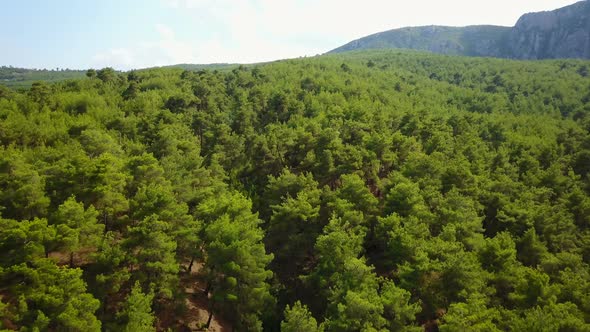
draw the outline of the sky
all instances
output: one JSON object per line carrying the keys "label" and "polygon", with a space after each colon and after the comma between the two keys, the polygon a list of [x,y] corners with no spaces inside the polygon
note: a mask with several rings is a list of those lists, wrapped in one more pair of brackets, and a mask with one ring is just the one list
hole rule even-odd
{"label": "sky", "polygon": [[435,25],[462,26],[476,24],[487,24],[513,26],[523,13],[555,9],[577,2],[570,0],[403,0],[187,0],[0,0],[0,65],[11,65],[17,67],[54,69],[59,68],[81,69],[111,67],[121,70],[185,63],[250,63],[321,54],[348,42],[373,33],[406,26]]}

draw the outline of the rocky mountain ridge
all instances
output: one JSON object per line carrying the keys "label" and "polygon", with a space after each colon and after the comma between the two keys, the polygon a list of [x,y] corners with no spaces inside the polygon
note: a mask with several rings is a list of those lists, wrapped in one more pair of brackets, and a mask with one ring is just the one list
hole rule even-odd
{"label": "rocky mountain ridge", "polygon": [[435,53],[454,55],[479,56],[519,59],[583,58],[590,59],[590,0],[585,0],[556,10],[526,14],[520,17],[514,27],[507,27],[487,25],[460,27],[436,26],[409,27],[381,32],[358,39],[333,50],[329,53],[365,49],[402,48],[429,51]]}

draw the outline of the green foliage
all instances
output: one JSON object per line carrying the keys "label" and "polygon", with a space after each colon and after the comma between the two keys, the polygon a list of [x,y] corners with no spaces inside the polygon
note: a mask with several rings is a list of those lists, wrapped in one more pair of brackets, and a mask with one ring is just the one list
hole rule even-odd
{"label": "green foliage", "polygon": [[128,229],[128,236],[124,244],[129,256],[130,264],[136,265],[138,269],[132,269],[133,277],[140,281],[144,285],[155,284],[155,292],[160,296],[167,297],[171,297],[178,286],[177,283],[177,274],[179,270],[178,264],[175,258],[176,242],[167,234],[170,230],[170,225],[167,223],[158,219],[156,215],[146,217],[135,226]]}
{"label": "green foliage", "polygon": [[212,294],[213,307],[219,308],[230,318],[237,327],[252,331],[258,331],[262,329],[260,314],[273,303],[268,282],[273,273],[265,268],[273,257],[266,254],[262,243],[263,233],[258,226],[258,220],[249,216],[247,210],[239,213],[243,215],[231,215],[231,205],[225,208],[230,210],[209,224],[205,230],[205,237],[207,257],[205,264],[208,274],[208,281]]}
{"label": "green foliage", "polygon": [[136,281],[129,295],[126,300],[122,311],[118,315],[123,322],[124,327],[121,331],[129,332],[152,331],[156,331],[154,324],[155,318],[151,309],[154,296],[153,292],[151,291],[147,294],[143,293],[140,285],[138,281]]}
{"label": "green foliage", "polygon": [[590,320],[590,182],[588,162],[590,153],[589,77],[580,74],[587,62],[575,60],[533,62],[439,56],[405,51],[373,51],[330,55],[256,65],[197,69],[161,68],[118,73],[108,68],[88,73],[89,78],[51,84],[38,82],[25,92],[0,88],[0,322],[5,330],[116,330],[181,329],[193,324],[195,306],[238,330],[375,331],[454,330],[585,330]]}
{"label": "green foliage", "polygon": [[96,77],[105,83],[112,82],[117,79],[117,74],[113,68],[108,67],[97,71],[96,73]]}
{"label": "green foliage", "polygon": [[72,254],[70,264],[73,264],[73,253],[83,248],[96,246],[100,240],[104,229],[104,225],[97,223],[98,211],[92,206],[85,210],[83,204],[76,201],[74,197],[71,197],[59,206],[54,218],[54,223],[56,224],[57,232],[56,242],[60,243],[62,249],[68,250]]}
{"label": "green foliage", "polygon": [[3,270],[0,275],[3,284],[11,298],[18,299],[18,303],[13,305],[10,309],[10,316],[15,324],[26,327],[30,326],[33,331],[35,327],[43,329],[49,327],[58,330],[87,331],[101,331],[101,323],[94,314],[101,303],[86,292],[86,286],[82,278],[82,271],[78,269],[60,268],[50,261],[43,259],[36,261],[32,264],[24,264],[14,265]]}
{"label": "green foliage", "polygon": [[307,307],[302,305],[298,300],[296,303],[291,306],[287,305],[284,312],[285,318],[281,323],[281,331],[286,332],[319,332],[323,331],[323,327],[318,326],[317,322],[308,310]]}
{"label": "green foliage", "polygon": [[55,241],[56,233],[55,227],[48,226],[46,219],[35,219],[31,221],[18,221],[7,219],[0,219],[0,246],[2,254],[0,262],[5,267],[33,261],[38,258],[45,256],[51,248],[51,244]]}
{"label": "green foliage", "polygon": [[309,256],[316,237],[320,233],[322,225],[318,222],[320,211],[320,202],[321,192],[317,187],[317,183],[310,174],[304,175],[295,175],[286,169],[278,178],[270,177],[267,192],[268,198],[266,202],[270,203],[271,215],[266,236],[266,243],[275,256],[274,264],[286,267],[278,271],[279,278],[284,282],[295,282]]}
{"label": "green foliage", "polygon": [[552,303],[542,307],[538,306],[525,311],[523,315],[519,316],[506,312],[504,318],[504,326],[512,328],[515,330],[540,331],[588,331],[590,328],[590,324],[584,322],[582,313],[571,303],[567,302],[558,304]]}
{"label": "green foliage", "polygon": [[0,175],[0,187],[3,189],[0,192],[0,211],[4,217],[19,219],[30,219],[34,217],[39,217],[45,214],[50,201],[45,194],[45,180],[32,165],[25,161],[22,154],[18,150],[12,149],[0,149],[2,153],[2,157],[0,157],[0,168],[2,172]]}
{"label": "green foliage", "polygon": [[391,281],[386,281],[381,286],[381,290],[380,295],[384,310],[383,311],[383,316],[387,321],[386,325],[389,331],[406,331],[419,330],[417,326],[412,326],[415,320],[415,316],[419,313],[421,309],[419,303],[411,303],[411,293],[402,288],[398,287]]}
{"label": "green foliage", "polygon": [[500,318],[500,313],[495,309],[491,309],[487,307],[484,299],[475,297],[471,297],[467,302],[461,302],[452,304],[443,318],[443,323],[441,326],[441,331],[456,331],[460,330],[469,331],[482,331],[497,332],[502,331],[496,325]]}
{"label": "green foliage", "polygon": [[14,89],[19,88],[28,88],[35,82],[41,81],[52,82],[56,82],[65,80],[78,79],[82,78],[84,75],[84,71],[79,70],[61,69],[30,69],[1,66],[0,69],[0,82],[5,85]]}

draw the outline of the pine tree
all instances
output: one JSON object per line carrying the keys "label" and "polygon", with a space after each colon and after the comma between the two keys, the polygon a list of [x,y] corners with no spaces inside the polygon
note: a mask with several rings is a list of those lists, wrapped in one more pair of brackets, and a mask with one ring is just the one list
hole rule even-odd
{"label": "pine tree", "polygon": [[103,233],[104,225],[99,223],[97,219],[99,213],[91,205],[88,209],[84,209],[83,203],[78,203],[74,197],[70,197],[66,202],[59,206],[53,221],[57,224],[58,232],[58,241],[64,246],[62,247],[70,252],[70,266],[74,265],[74,253],[85,247],[97,245]]}
{"label": "pine tree", "polygon": [[122,330],[126,332],[133,332],[154,331],[156,330],[154,325],[155,319],[152,309],[152,302],[154,298],[154,294],[152,290],[148,293],[143,293],[139,281],[136,281],[130,293],[124,303],[122,311],[118,313],[118,317],[122,320],[123,328]]}
{"label": "pine tree", "polygon": [[206,256],[205,267],[209,284],[207,288],[211,293],[212,302],[211,315],[217,310],[221,310],[225,316],[231,319],[237,328],[252,331],[260,331],[262,327],[260,317],[273,301],[268,281],[272,276],[272,272],[266,268],[273,256],[266,254],[262,241],[264,232],[258,227],[259,220],[249,212],[243,210],[237,215],[232,215],[231,200],[228,207],[229,213],[223,214],[206,226],[204,239]]}
{"label": "pine tree", "polygon": [[171,228],[169,224],[158,219],[157,215],[153,215],[145,218],[134,227],[130,227],[128,231],[128,236],[123,246],[128,250],[128,259],[130,264],[133,277],[141,282],[144,287],[153,283],[156,285],[154,291],[156,295],[171,298],[177,288],[179,266],[175,258],[176,242],[168,234]]}
{"label": "pine tree", "polygon": [[316,321],[307,308],[307,307],[302,305],[300,301],[296,301],[292,306],[287,305],[285,309],[284,314],[285,318],[281,323],[281,331],[286,332],[319,332],[323,331],[323,327],[319,326]]}

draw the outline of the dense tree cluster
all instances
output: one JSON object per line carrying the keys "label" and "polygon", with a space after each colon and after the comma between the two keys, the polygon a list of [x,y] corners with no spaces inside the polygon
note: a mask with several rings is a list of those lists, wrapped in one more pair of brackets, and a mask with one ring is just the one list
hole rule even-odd
{"label": "dense tree cluster", "polygon": [[[438,56],[411,52],[383,51],[332,55],[216,70],[151,69],[121,74],[108,68],[89,72],[87,78],[51,84],[40,82],[23,92],[0,87],[0,329],[31,331],[122,331],[177,330],[188,324],[188,303],[203,292],[206,311],[240,331],[464,331],[582,331],[590,329],[590,77],[584,74],[590,63],[575,60],[531,62]],[[210,324],[211,315],[200,323]]]}
{"label": "dense tree cluster", "polygon": [[84,76],[84,71],[80,70],[72,70],[63,68],[47,69],[33,69],[17,68],[10,66],[0,66],[0,84],[2,84],[14,88],[30,88],[32,84],[38,81],[46,81],[50,82],[81,78]]}

